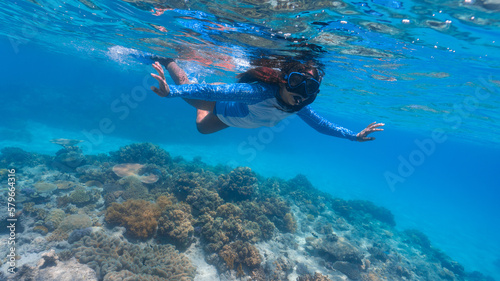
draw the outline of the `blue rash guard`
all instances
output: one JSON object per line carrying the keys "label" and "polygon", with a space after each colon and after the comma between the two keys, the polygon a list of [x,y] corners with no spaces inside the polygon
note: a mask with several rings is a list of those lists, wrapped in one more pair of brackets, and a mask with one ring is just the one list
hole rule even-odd
{"label": "blue rash guard", "polygon": [[264,126],[270,127],[274,126],[287,117],[296,113],[303,120],[310,126],[319,132],[328,135],[348,139],[353,141],[357,139],[355,133],[347,129],[332,123],[320,116],[307,105],[297,112],[286,112],[282,110],[276,98],[278,94],[279,90],[278,86],[260,82],[253,83],[243,83],[214,85],[210,84],[197,84],[169,85],[170,93],[167,97],[178,97],[192,99],[198,99],[216,102],[213,113],[225,124],[232,127],[247,128],[256,128]]}

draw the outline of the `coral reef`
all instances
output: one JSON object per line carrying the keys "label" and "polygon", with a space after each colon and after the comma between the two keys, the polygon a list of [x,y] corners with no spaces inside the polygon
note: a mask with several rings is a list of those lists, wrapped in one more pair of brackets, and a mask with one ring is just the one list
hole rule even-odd
{"label": "coral reef", "polygon": [[86,160],[81,149],[75,146],[64,146],[64,148],[58,151],[52,163],[53,167],[64,172],[73,172],[77,168],[85,164]]}
{"label": "coral reef", "polygon": [[159,176],[157,174],[153,173],[141,173],[141,171],[146,166],[142,164],[126,163],[124,164],[119,164],[115,165],[112,169],[115,174],[120,177],[136,177],[140,181],[143,183],[149,184],[157,182],[159,180]]}
{"label": "coral reef", "polygon": [[297,281],[331,281],[328,277],[323,275],[319,273],[315,273],[314,276],[309,275],[309,274],[297,277]]}
{"label": "coral reef", "polygon": [[228,268],[232,269],[236,268],[241,265],[246,267],[251,268],[258,266],[261,262],[261,257],[257,248],[248,242],[236,241],[224,246],[219,253],[219,255],[225,262]]}
{"label": "coral reef", "polygon": [[105,162],[98,165],[84,165],[76,168],[76,174],[78,177],[80,182],[85,182],[92,181],[97,182],[102,185],[107,183],[114,182],[114,174],[108,162]]}
{"label": "coral reef", "polygon": [[[53,255],[44,256],[45,269],[21,265],[18,275],[19,280],[66,280],[64,275],[47,275],[50,268],[56,273],[64,269],[71,273],[69,266],[86,274],[95,271],[95,277],[88,275],[89,280],[232,280],[280,281],[291,280],[309,281],[344,280],[423,280],[488,281],[492,279],[478,272],[467,272],[462,265],[434,247],[424,233],[413,229],[402,231],[394,227],[395,221],[391,212],[368,201],[339,199],[315,189],[305,176],[299,175],[289,180],[260,177],[247,167],[230,168],[222,165],[213,167],[202,162],[200,157],[188,162],[181,157],[170,158],[169,154],[157,146],[145,143],[129,145],[107,155],[85,156],[76,169],[61,169],[50,165],[56,160],[64,163],[63,156],[50,157],[28,153],[18,149],[1,149],[0,168],[8,163],[20,163],[17,200],[20,207],[16,229],[20,235],[19,257],[34,256],[49,248],[57,248],[59,258]],[[79,153],[70,140],[59,155],[72,151]],[[189,258],[201,269],[197,277]],[[1,235],[7,234],[5,224]],[[73,281],[80,276],[70,275]]]}
{"label": "coral reef", "polygon": [[180,249],[184,249],[188,247],[193,241],[194,228],[191,223],[192,218],[191,215],[179,209],[170,208],[169,210],[164,211],[158,221],[158,236],[163,238],[170,243],[174,245]]}
{"label": "coral reef", "polygon": [[125,177],[121,179],[116,183],[121,186],[120,190],[123,190],[121,197],[126,200],[129,199],[148,199],[148,195],[149,191],[148,190],[138,178],[136,177],[130,176],[132,177]]}
{"label": "coral reef", "polygon": [[359,250],[348,242],[338,238],[335,234],[330,234],[323,238],[318,238],[308,242],[308,249],[312,254],[321,256],[328,260],[332,262],[343,261],[358,265],[362,265],[362,259],[363,255],[359,251]]}
{"label": "coral reef", "polygon": [[57,186],[58,190],[64,190],[73,189],[78,186],[80,186],[76,183],[71,181],[60,180],[53,183]]}
{"label": "coral reef", "polygon": [[299,207],[302,212],[316,216],[323,212],[327,207],[325,202],[329,201],[327,199],[327,195],[314,188],[307,178],[304,175],[300,174],[286,182],[276,180],[272,183],[274,189],[278,189],[280,192],[279,194],[291,200]]}
{"label": "coral reef", "polygon": [[225,200],[232,201],[239,201],[251,198],[255,191],[257,187],[257,183],[258,181],[255,175],[250,168],[246,167],[238,167],[232,171],[227,175],[221,175],[219,179],[219,193],[221,197]]}
{"label": "coral reef", "polygon": [[64,218],[60,224],[58,228],[59,229],[65,232],[69,232],[74,230],[88,227],[92,226],[92,222],[89,216],[88,215],[80,214],[73,214],[75,215],[70,215]]}
{"label": "coral reef", "polygon": [[112,158],[115,162],[122,163],[138,163],[142,164],[147,163],[153,164],[161,166],[170,164],[172,161],[170,154],[158,146],[150,143],[139,143],[137,144],[132,144],[121,148],[116,152],[111,152],[110,154]]}
{"label": "coral reef", "polygon": [[66,216],[66,213],[61,209],[52,209],[48,215],[45,219],[44,224],[49,230],[53,230],[58,228]]}
{"label": "coral reef", "polygon": [[0,150],[0,168],[6,168],[17,167],[19,168],[27,166],[28,167],[32,167],[48,163],[52,160],[50,156],[35,154],[37,153],[30,153],[23,150],[19,148],[13,147],[5,147]]}
{"label": "coral reef", "polygon": [[142,247],[123,241],[119,238],[106,236],[102,231],[98,231],[84,237],[72,245],[72,251],[75,256],[81,263],[86,264],[94,270],[100,280],[121,280],[116,279],[120,272],[126,270],[138,276],[138,279],[130,279],[133,280],[183,281],[193,280],[195,273],[195,269],[191,264],[188,258],[182,254],[178,253],[172,245],[153,245],[149,244]]}
{"label": "coral reef", "polygon": [[88,227],[86,228],[82,228],[73,230],[67,239],[68,243],[72,244],[73,243],[80,240],[82,238],[91,234],[92,232],[92,228]]}
{"label": "coral reef", "polygon": [[360,266],[349,262],[341,261],[337,261],[333,263],[333,268],[341,272],[345,275],[350,279],[355,280],[361,279]]}
{"label": "coral reef", "polygon": [[130,199],[122,203],[112,203],[110,207],[107,207],[105,221],[111,224],[117,224],[126,228],[128,234],[138,238],[147,238],[153,235],[157,226],[157,220],[161,214],[160,209],[156,204],[143,200]]}
{"label": "coral reef", "polygon": [[87,203],[91,200],[91,196],[90,193],[85,190],[85,188],[81,187],[79,187],[74,190],[74,191],[70,193],[69,197],[69,201],[74,204],[79,205],[83,205]]}
{"label": "coral reef", "polygon": [[194,215],[199,215],[206,212],[212,212],[216,210],[219,206],[223,204],[224,201],[222,200],[217,192],[208,190],[203,188],[196,188],[191,190],[189,194],[186,199],[186,202],[190,204],[192,208]]}
{"label": "coral reef", "polygon": [[37,193],[42,196],[47,196],[51,194],[54,191],[58,189],[57,185],[47,182],[38,182],[34,184],[34,187]]}
{"label": "coral reef", "polygon": [[95,271],[86,265],[80,263],[73,259],[66,261],[60,261],[59,257],[56,255],[54,250],[50,251],[42,254],[42,258],[37,262],[36,266],[30,266],[26,264],[12,277],[12,280],[22,281],[41,280],[73,281],[98,281]]}
{"label": "coral reef", "polygon": [[396,225],[393,214],[386,208],[377,206],[373,203],[369,201],[363,200],[345,200],[337,198],[338,199],[333,200],[332,205],[333,209],[341,215],[349,219],[361,221],[366,220],[365,215],[368,215],[375,219],[380,221],[386,223],[391,226],[395,226]]}

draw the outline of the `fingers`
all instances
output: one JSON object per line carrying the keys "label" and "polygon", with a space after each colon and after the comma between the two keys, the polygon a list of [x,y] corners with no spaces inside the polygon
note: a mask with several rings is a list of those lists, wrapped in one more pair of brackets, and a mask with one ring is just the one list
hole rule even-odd
{"label": "fingers", "polygon": [[375,140],[375,138],[373,137],[364,137],[357,140],[360,142],[362,142]]}
{"label": "fingers", "polygon": [[153,86],[151,86],[151,90],[157,94],[158,95],[162,97],[164,97],[164,96],[161,91],[157,88]]}
{"label": "fingers", "polygon": [[385,125],[384,123],[378,123],[374,122],[367,126],[367,128],[365,130],[366,134],[367,134],[378,131],[383,131],[384,129],[378,127],[381,127]]}
{"label": "fingers", "polygon": [[151,76],[157,80],[159,82],[160,86],[165,83],[165,79],[164,79],[157,75],[153,73],[151,73]]}
{"label": "fingers", "polygon": [[374,122],[370,124],[366,127],[369,128],[377,128],[385,125],[385,123],[380,123]]}
{"label": "fingers", "polygon": [[152,65],[155,70],[159,73],[161,78],[164,79],[165,79],[163,68],[160,63],[156,61],[153,65]]}
{"label": "fingers", "polygon": [[169,91],[168,90],[168,86],[165,79],[163,68],[159,62],[155,62],[152,66],[157,71],[159,75],[152,73],[151,74],[152,77],[157,80],[159,84],[159,88],[152,86],[151,89],[154,92],[158,95],[162,97],[164,97],[168,96]]}
{"label": "fingers", "polygon": [[159,83],[160,89],[162,90],[166,90],[166,82],[164,78],[163,80],[160,76],[153,74],[151,74],[152,77],[156,79]]}
{"label": "fingers", "polygon": [[385,125],[385,123],[381,123],[373,122],[372,123],[367,126],[367,127],[358,134],[358,141],[362,142],[367,141],[371,141],[376,139],[373,137],[366,137],[370,134],[374,132],[380,131],[384,131],[385,130],[379,127],[381,127]]}

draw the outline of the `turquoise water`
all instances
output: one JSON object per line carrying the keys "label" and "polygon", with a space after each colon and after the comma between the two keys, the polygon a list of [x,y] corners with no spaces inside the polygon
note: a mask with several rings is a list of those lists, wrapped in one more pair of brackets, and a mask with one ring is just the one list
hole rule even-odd
{"label": "turquoise water", "polygon": [[[83,1],[17,1],[0,3],[0,47],[2,58],[0,92],[1,98],[0,147],[15,146],[31,152],[54,154],[60,147],[49,142],[52,138],[72,138],[86,140],[81,146],[85,154],[107,153],[131,142],[150,142],[160,145],[172,154],[191,158],[199,155],[207,163],[250,167],[261,175],[291,178],[301,172],[318,188],[341,198],[370,200],[391,210],[395,215],[398,229],[415,228],[427,234],[433,244],[465,266],[468,271],[476,270],[500,280],[500,242],[499,172],[500,143],[498,122],[500,111],[500,33],[498,15],[500,8],[498,1],[306,1],[244,1],[221,1],[217,3],[165,1],[109,1],[93,2]],[[276,128],[248,130],[231,128],[212,135],[201,135],[195,130],[195,111],[182,101],[160,99],[149,90],[151,68],[122,53],[131,49],[177,58],[192,80],[200,82],[234,82],[235,75],[264,59],[277,59],[288,56],[304,60],[312,59],[322,64],[325,74],[320,95],[312,106],[328,119],[357,132],[375,120],[386,124],[384,132],[375,134],[376,142],[355,143],[318,134],[296,117]],[[130,103],[123,99],[124,94],[136,97]]]}

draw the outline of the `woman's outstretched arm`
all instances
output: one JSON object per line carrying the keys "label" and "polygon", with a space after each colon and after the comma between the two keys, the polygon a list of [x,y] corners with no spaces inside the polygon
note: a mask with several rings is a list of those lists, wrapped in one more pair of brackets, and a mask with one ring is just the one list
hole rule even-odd
{"label": "woman's outstretched arm", "polygon": [[263,83],[252,83],[220,84],[216,85],[208,84],[195,84],[173,85],[168,85],[166,82],[163,69],[160,63],[156,62],[152,65],[159,74],[151,74],[159,83],[159,88],[153,86],[151,89],[157,94],[162,97],[176,97],[192,99],[197,99],[211,101],[232,101],[245,103],[249,104],[256,103],[268,98],[274,97],[275,93],[278,89],[277,86],[268,85]]}
{"label": "woman's outstretched arm", "polygon": [[378,128],[386,124],[375,122],[371,124],[361,132],[357,134],[350,130],[346,128],[337,125],[329,121],[322,117],[308,106],[306,106],[296,114],[310,126],[319,132],[328,135],[337,137],[344,138],[354,141],[359,141],[361,142],[366,141],[373,140],[376,138],[370,137],[366,137],[371,133],[378,131],[383,131],[383,129]]}

